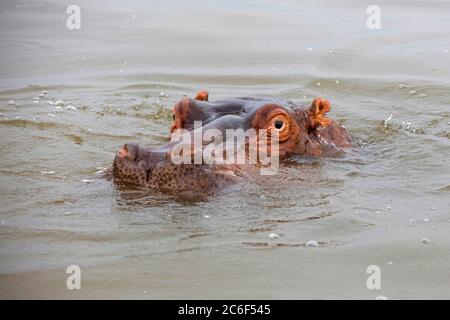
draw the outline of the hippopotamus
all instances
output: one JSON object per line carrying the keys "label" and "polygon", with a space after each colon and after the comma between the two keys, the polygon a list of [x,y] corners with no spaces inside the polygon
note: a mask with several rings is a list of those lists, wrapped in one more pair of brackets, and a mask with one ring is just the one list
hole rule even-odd
{"label": "hippopotamus", "polygon": [[[171,142],[158,146],[144,147],[137,144],[127,143],[116,153],[112,169],[112,178],[117,182],[129,183],[154,190],[179,194],[185,192],[197,192],[204,195],[213,193],[221,187],[239,180],[245,179],[246,175],[262,165],[258,159],[250,163],[238,163],[228,162],[206,163],[200,155],[200,162],[184,162],[174,161],[174,150],[180,147],[180,137],[192,139],[198,130],[213,129],[223,134],[224,140],[220,143],[228,143],[225,132],[230,129],[239,130],[253,130],[257,133],[262,132],[270,138],[277,137],[277,160],[282,161],[294,155],[317,157],[337,157],[344,153],[345,148],[351,147],[351,138],[344,126],[326,116],[330,109],[330,102],[319,97],[314,99],[310,105],[301,106],[289,100],[277,98],[256,98],[246,97],[209,101],[208,91],[199,91],[194,99],[185,97],[173,106],[173,121],[170,128]],[[196,151],[203,150],[214,142],[214,138],[203,140],[198,148],[182,149],[181,155],[190,159],[196,158]],[[243,152],[248,155],[252,145],[259,145],[259,139],[253,140],[246,137]],[[269,153],[276,153],[269,148]]]}

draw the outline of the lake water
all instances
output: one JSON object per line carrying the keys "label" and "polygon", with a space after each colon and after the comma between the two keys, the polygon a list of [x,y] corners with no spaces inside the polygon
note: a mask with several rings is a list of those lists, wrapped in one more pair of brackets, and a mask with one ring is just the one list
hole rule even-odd
{"label": "lake water", "polygon": [[[257,298],[271,299],[376,298],[450,298],[450,1],[376,1],[381,10],[381,30],[369,30],[366,26],[368,1],[234,1],[40,1],[1,1],[0,8],[0,298]],[[185,94],[193,97],[199,89],[208,89],[211,100],[239,96],[263,96],[284,97],[302,105],[321,95],[332,102],[331,116],[345,124],[352,136],[356,147],[340,159],[293,159],[272,179],[241,184],[205,201],[183,201],[172,196],[116,186],[102,177],[101,171],[110,166],[115,153],[125,141],[149,145],[167,142],[173,104]],[[81,30],[71,30],[66,27],[66,7],[76,3],[81,9]],[[81,269],[81,290],[66,289],[66,267],[77,264]],[[368,266],[377,265],[381,271],[381,289],[369,290],[366,285]],[[304,245],[313,239],[319,246]]]}

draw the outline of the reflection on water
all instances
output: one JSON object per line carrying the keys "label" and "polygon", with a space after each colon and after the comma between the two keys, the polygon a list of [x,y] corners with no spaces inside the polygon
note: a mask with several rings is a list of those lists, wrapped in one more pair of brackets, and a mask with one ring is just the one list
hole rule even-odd
{"label": "reflection on water", "polygon": [[[390,298],[449,297],[449,182],[450,67],[449,2],[381,2],[383,28],[376,32],[365,29],[365,6],[357,1],[300,3],[292,1],[233,2],[172,2],[138,0],[126,3],[77,1],[82,9],[82,29],[74,33],[65,29],[66,3],[57,1],[1,2],[0,107],[0,240],[0,297],[241,298],[373,298],[381,294]],[[112,183],[103,177],[117,150],[126,141],[149,145],[168,142],[172,106],[184,95],[191,96],[200,89],[209,89],[211,100],[235,96],[270,96],[288,98],[299,104],[310,103],[315,96],[324,96],[332,102],[332,117],[342,122],[351,133],[356,146],[340,159],[294,157],[285,162],[276,176],[257,177],[233,186],[212,198],[192,199]],[[85,277],[80,293],[65,290],[65,267],[78,263]],[[373,293],[365,288],[366,267],[372,264],[380,265],[384,279],[382,292]]]}

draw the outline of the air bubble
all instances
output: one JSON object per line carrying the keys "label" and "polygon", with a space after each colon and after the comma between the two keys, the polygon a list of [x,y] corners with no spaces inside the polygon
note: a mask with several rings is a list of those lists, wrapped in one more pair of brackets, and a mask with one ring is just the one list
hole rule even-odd
{"label": "air bubble", "polygon": [[319,245],[319,243],[315,240],[310,240],[304,244],[306,245],[304,246],[309,247],[318,247]]}

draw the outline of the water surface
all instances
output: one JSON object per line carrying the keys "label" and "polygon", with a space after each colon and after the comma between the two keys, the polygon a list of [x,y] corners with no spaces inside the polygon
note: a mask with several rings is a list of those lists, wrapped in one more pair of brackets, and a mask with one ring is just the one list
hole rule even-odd
{"label": "water surface", "polygon": [[[312,3],[292,1],[175,1],[76,1],[81,8],[82,30],[66,29],[66,8],[72,1],[2,1],[0,15],[0,298],[313,298],[425,298],[450,298],[450,164],[450,26],[448,1],[377,1],[382,11],[382,29],[366,29],[367,1],[316,1]],[[123,143],[159,144],[167,141],[172,106],[185,94],[193,96],[198,89],[209,89],[211,100],[235,96],[268,96],[288,98],[299,104],[310,103],[315,96],[323,96],[332,102],[331,116],[342,122],[352,134],[356,147],[341,159],[291,159],[272,180],[238,185],[213,198],[193,202],[131,188],[119,188],[101,177],[101,172],[110,165],[115,153]],[[66,267],[75,264],[82,268],[82,290],[66,290]],[[381,290],[367,290],[367,266],[378,265],[383,273]],[[319,247],[304,246],[310,240],[318,241]],[[279,239],[268,238],[274,232]],[[60,99],[65,105],[54,105]]]}

